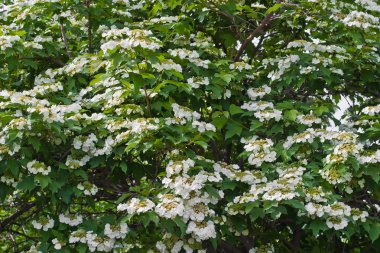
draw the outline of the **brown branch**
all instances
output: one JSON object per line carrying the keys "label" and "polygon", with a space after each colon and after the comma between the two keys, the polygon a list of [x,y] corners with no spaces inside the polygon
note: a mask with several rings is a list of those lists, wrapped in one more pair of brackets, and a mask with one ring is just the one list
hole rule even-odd
{"label": "brown branch", "polygon": [[72,59],[72,55],[70,50],[66,36],[64,27],[62,23],[60,23],[60,28],[63,41],[68,55],[69,59]]}
{"label": "brown branch", "polygon": [[87,8],[88,14],[88,32],[87,30],[88,36],[88,52],[91,53],[92,53],[92,21],[90,5],[91,5],[91,0],[86,0],[85,3]]}
{"label": "brown branch", "polygon": [[0,224],[0,232],[4,231],[6,227],[19,217],[21,216],[28,211],[37,204],[33,203],[35,202],[31,203],[29,203],[24,205],[17,211],[12,215],[3,220]]}
{"label": "brown branch", "polygon": [[150,98],[150,94],[148,94],[146,88],[144,88],[145,98],[146,104],[148,115],[149,117],[151,114],[151,107]]}
{"label": "brown branch", "polygon": [[235,57],[234,58],[234,62],[238,62],[245,51],[247,47],[252,41],[254,38],[263,33],[273,20],[273,12],[270,13],[265,16],[265,17],[252,33],[244,40],[237,53]]}

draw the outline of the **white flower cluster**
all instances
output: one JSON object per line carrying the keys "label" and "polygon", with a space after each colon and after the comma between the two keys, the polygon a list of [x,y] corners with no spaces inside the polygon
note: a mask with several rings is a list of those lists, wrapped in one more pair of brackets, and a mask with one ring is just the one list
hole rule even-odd
{"label": "white flower cluster", "polygon": [[303,48],[304,51],[310,53],[316,52],[327,53],[343,53],[347,51],[342,47],[341,47],[334,45],[325,45],[321,44],[316,40],[312,42],[310,42],[303,40],[298,40],[288,43],[288,44],[287,48]]}
{"label": "white flower cluster", "polygon": [[243,62],[234,62],[229,65],[229,69],[231,70],[235,70],[235,69],[240,71],[241,72],[243,70],[251,70],[252,68],[252,66],[247,63]]}
{"label": "white flower cluster", "polygon": [[157,23],[161,24],[168,23],[172,23],[178,21],[180,18],[177,16],[163,16],[159,18],[154,18],[146,21],[143,23],[148,24],[157,24]]}
{"label": "white flower cluster", "polygon": [[132,30],[126,27],[119,29],[115,27],[111,27],[111,29],[103,33],[101,37],[108,39],[112,38],[115,39],[119,37],[126,37],[126,39],[110,40],[106,42],[101,45],[101,50],[105,52],[112,50],[118,47],[124,50],[129,50],[134,51],[138,46],[144,49],[153,50],[157,50],[161,48],[161,42],[156,38],[152,36],[152,32],[147,30],[137,29]]}
{"label": "white flower cluster", "polygon": [[163,217],[168,219],[172,219],[176,217],[177,216],[183,216],[185,207],[184,208],[183,200],[180,198],[172,194],[160,194],[158,197],[160,201],[159,202],[156,206],[155,211],[160,217]]}
{"label": "white flower cluster", "polygon": [[269,86],[265,85],[262,86],[257,88],[249,88],[247,91],[247,93],[250,99],[252,100],[256,100],[257,98],[261,98],[267,94],[269,94],[271,92],[271,88]]}
{"label": "white flower cluster", "polygon": [[380,113],[380,103],[379,105],[373,106],[369,106],[364,108],[362,112],[364,114],[371,116],[375,116],[375,115]]}
{"label": "white flower cluster", "polygon": [[211,131],[216,132],[216,129],[214,125],[210,123],[203,122],[197,121],[193,121],[192,124],[193,127],[197,129],[200,133],[202,133],[206,131]]}
{"label": "white flower cluster", "polygon": [[42,229],[43,231],[47,231],[52,228],[54,227],[54,220],[48,216],[46,217],[42,217],[37,220],[33,220],[32,223],[32,224],[34,228],[39,230]]}
{"label": "white flower cluster", "polygon": [[319,118],[310,113],[311,114],[303,115],[298,115],[297,118],[296,118],[299,123],[306,125],[310,127],[314,124],[321,124],[322,122],[323,121]]}
{"label": "white flower cluster", "polygon": [[323,129],[318,129],[308,128],[307,130],[301,133],[293,135],[294,136],[288,136],[286,140],[283,145],[286,149],[297,143],[311,143],[313,142],[315,138],[320,138],[321,143],[322,142],[329,141],[333,141],[337,143],[348,143],[355,142],[357,138],[357,136],[355,133],[343,131],[330,131]]}
{"label": "white flower cluster", "polygon": [[254,112],[263,110],[268,109],[274,109],[273,104],[272,102],[260,101],[248,101],[250,102],[246,102],[240,107],[243,109],[250,111],[254,111]]}
{"label": "white flower cluster", "polygon": [[[210,209],[209,204],[216,204],[218,200],[215,196],[211,196],[203,190],[207,183],[216,182],[220,182],[222,179],[221,175],[222,171],[222,167],[214,164],[214,172],[207,172],[204,170],[198,170],[194,160],[188,159],[177,161],[169,161],[166,170],[166,177],[161,181],[166,188],[173,190],[174,194],[164,194],[159,196],[159,202],[156,207],[156,211],[161,217],[170,218],[174,218],[179,215],[187,225],[186,233],[191,234],[196,241],[203,241],[216,236],[215,224],[208,219],[216,214],[214,210]],[[221,199],[224,195],[220,190],[218,193]]]}
{"label": "white flower cluster", "polygon": [[87,182],[79,183],[77,186],[77,188],[82,191],[83,191],[84,194],[90,196],[95,195],[98,191],[98,187],[94,184],[90,184],[92,183],[85,181]]}
{"label": "white flower cluster", "polygon": [[26,251],[22,251],[22,253],[42,253],[42,251],[37,250],[36,246],[34,245],[33,245],[29,248],[30,249]]}
{"label": "white flower cluster", "polygon": [[322,177],[323,178],[331,184],[335,185],[351,181],[352,177],[352,174],[348,171],[344,169],[340,169],[339,167],[333,166],[334,167],[319,170],[319,172]]}
{"label": "white flower cluster", "polygon": [[91,133],[88,137],[80,136],[75,137],[73,141],[73,145],[74,149],[81,150],[84,152],[88,152],[93,153],[96,149],[96,143],[98,140],[95,134],[93,133]]}
{"label": "white flower cluster", "polygon": [[189,50],[184,48],[180,48],[178,49],[171,49],[167,52],[172,56],[174,57],[178,57],[181,59],[186,59],[197,66],[200,67],[208,68],[208,65],[211,63],[210,60],[204,60],[200,59],[200,56],[198,52],[193,50]]}
{"label": "white flower cluster", "polygon": [[358,208],[352,208],[342,202],[337,202],[330,204],[324,205],[310,202],[305,205],[305,209],[308,215],[313,218],[317,217],[326,219],[326,225],[330,228],[334,228],[335,230],[339,230],[343,229],[348,225],[349,219],[355,221],[359,220],[364,223],[368,216],[368,212],[359,210]]}
{"label": "white flower cluster", "polygon": [[0,182],[2,182],[7,185],[11,186],[15,188],[17,186],[18,182],[17,183],[13,177],[9,177],[4,175],[5,176],[1,176],[0,178]]}
{"label": "white flower cluster", "polygon": [[[282,118],[282,112],[279,110],[275,109],[272,102],[262,101],[250,101],[245,103],[240,107],[243,109],[249,110],[254,112],[254,116],[261,122],[268,121],[272,119],[276,121],[280,121]],[[250,98],[250,99],[254,100],[258,98],[262,98],[263,97],[271,92],[271,88],[266,85],[261,86],[263,87],[256,88],[252,88],[248,89],[247,93]]]}
{"label": "white flower cluster", "polygon": [[261,245],[261,246],[250,249],[248,253],[274,253],[275,251],[274,246],[271,244],[267,244],[265,245]]}
{"label": "white flower cluster", "polygon": [[63,245],[62,246],[62,242],[61,242],[56,238],[55,237],[52,241],[53,244],[55,249],[58,250],[60,250],[61,249]]}
{"label": "white flower cluster", "polygon": [[151,210],[155,207],[155,205],[152,201],[148,199],[144,199],[132,198],[126,203],[120,204],[117,206],[117,210],[120,211],[124,211],[126,210],[128,214],[133,214],[131,215],[138,214],[139,214],[147,212]]}
{"label": "white flower cluster", "polygon": [[352,27],[356,27],[365,29],[372,28],[380,28],[379,23],[379,18],[372,15],[368,13],[354,10],[355,11],[352,11],[342,19],[337,16],[332,17],[336,20],[340,21],[346,25],[347,26]]}
{"label": "white flower cluster", "polygon": [[365,153],[367,154],[362,154],[358,159],[359,163],[364,164],[371,164],[380,163],[380,150],[376,150],[376,151]]}
{"label": "white flower cluster", "polygon": [[240,196],[235,197],[232,203],[228,203],[226,209],[229,214],[234,215],[239,213],[243,214],[245,213],[244,209],[245,208],[241,209],[241,204],[244,204],[257,201],[275,201],[290,200],[296,197],[300,196],[296,190],[302,186],[302,178],[304,171],[307,169],[297,164],[279,169],[277,171],[279,178],[271,181],[267,181],[267,178],[263,175],[256,180],[250,183],[251,187],[249,191],[244,193]]}
{"label": "white flower cluster", "polygon": [[127,224],[126,223],[122,223],[114,225],[110,225],[108,222],[105,226],[104,232],[104,236],[105,235],[112,239],[124,239],[129,231],[129,228]]}
{"label": "white flower cluster", "polygon": [[204,221],[200,222],[194,221],[190,221],[186,230],[186,233],[191,234],[193,234],[197,240],[201,241],[216,237],[215,226],[215,224],[211,221]]}
{"label": "white flower cluster", "polygon": [[81,215],[71,214],[60,214],[59,216],[59,220],[61,223],[68,224],[70,226],[76,226],[82,223],[83,219]]}
{"label": "white flower cluster", "polygon": [[180,64],[175,63],[173,60],[169,59],[164,59],[166,60],[163,60],[159,63],[152,64],[152,67],[156,69],[156,70],[160,72],[164,70],[174,70],[178,72],[182,72],[182,68]]}
{"label": "white flower cluster", "polygon": [[39,162],[35,160],[34,160],[27,163],[27,168],[30,173],[35,174],[41,173],[43,175],[47,175],[51,172],[51,168],[50,166],[46,166],[43,162]]}
{"label": "white flower cluster", "polygon": [[90,251],[93,252],[98,251],[109,252],[113,250],[115,243],[115,239],[111,238],[107,236],[100,236],[96,234],[91,231],[88,231],[86,234],[86,242]]}
{"label": "white flower cluster", "polygon": [[169,49],[168,52],[171,56],[177,57],[177,56],[181,59],[194,59],[199,58],[199,55],[197,51],[180,48],[182,49]]}
{"label": "white flower cluster", "polygon": [[[182,252],[181,250],[183,249],[185,253],[195,253],[193,252],[202,253],[206,253],[206,250],[200,249],[202,247],[198,247],[202,244],[195,242],[193,238],[186,239],[184,238],[179,238],[173,234],[169,233],[165,233],[163,236],[162,240],[157,242],[155,246],[156,249],[161,253],[177,253]],[[146,253],[152,253],[157,251],[149,251]],[[196,251],[194,250],[197,249]]]}
{"label": "white flower cluster", "polygon": [[[197,112],[191,110],[185,107],[179,105],[175,103],[173,103],[171,107],[172,107],[174,114],[175,118],[179,119],[179,123],[181,124],[185,124],[186,122],[197,121],[200,119],[201,115]],[[170,121],[167,121],[167,125],[169,122],[169,125],[174,122]],[[175,120],[174,123],[176,122]]]}
{"label": "white flower cluster", "polygon": [[266,68],[268,64],[273,65],[277,65],[278,69],[270,72],[267,77],[271,79],[271,81],[275,81],[280,79],[287,69],[291,68],[292,64],[298,63],[300,59],[299,55],[293,54],[291,54],[284,58],[265,59],[264,58],[263,63]]}
{"label": "white flower cluster", "polygon": [[129,232],[129,228],[127,224],[122,222],[122,223],[112,225],[107,223],[104,228],[104,236],[100,236],[96,234],[92,231],[86,231],[82,229],[77,230],[72,232],[69,237],[69,243],[72,244],[78,243],[78,242],[86,244],[91,252],[98,251],[110,252],[115,248],[116,244],[115,245],[116,239],[124,239]]}
{"label": "white flower cluster", "polygon": [[4,51],[8,48],[12,48],[14,43],[21,41],[21,38],[17,35],[11,36],[13,35],[3,35],[1,36],[0,37],[0,48],[3,52]]}
{"label": "white flower cluster", "polygon": [[337,145],[336,145],[334,149],[332,154],[329,154],[326,158],[326,163],[330,164],[335,163],[342,163],[346,161],[349,155],[352,155],[358,158],[359,153],[363,151],[364,147],[363,144],[359,143],[342,143]]}
{"label": "white flower cluster", "polygon": [[260,122],[268,121],[272,119],[273,119],[276,121],[280,121],[282,117],[282,113],[280,110],[274,109],[263,109],[265,110],[258,111],[254,113],[254,116],[259,119]]}
{"label": "white flower cluster", "polygon": [[253,136],[250,140],[242,139],[241,142],[245,144],[244,148],[246,151],[251,153],[248,159],[249,164],[259,167],[261,166],[263,162],[271,162],[275,161],[276,157],[276,152],[272,150],[273,145],[273,141],[269,139],[257,139],[258,137],[257,136]]}
{"label": "white flower cluster", "polygon": [[188,79],[187,78],[187,82],[192,88],[197,89],[202,85],[206,86],[209,85],[209,78],[207,77],[192,77]]}

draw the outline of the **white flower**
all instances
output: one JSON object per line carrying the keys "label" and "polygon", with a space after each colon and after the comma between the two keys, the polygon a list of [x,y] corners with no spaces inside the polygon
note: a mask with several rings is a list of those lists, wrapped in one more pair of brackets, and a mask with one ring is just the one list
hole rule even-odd
{"label": "white flower", "polygon": [[259,111],[267,109],[274,109],[273,103],[272,102],[260,101],[250,101],[245,103],[240,107],[243,109],[245,109],[249,111]]}
{"label": "white flower", "polygon": [[54,247],[56,250],[60,250],[62,247],[61,241],[60,243],[57,238],[54,238],[52,241],[53,245],[54,243]]}
{"label": "white flower", "polygon": [[202,85],[206,86],[209,85],[209,78],[207,77],[192,77],[188,79],[187,78],[187,83],[193,88],[197,89],[198,88]]}
{"label": "white flower", "polygon": [[193,127],[198,129],[199,132],[202,133],[206,131],[211,131],[216,132],[216,129],[214,125],[210,123],[203,122],[197,121],[193,121],[192,124]]}
{"label": "white flower", "polygon": [[348,225],[348,222],[346,218],[342,217],[329,217],[326,221],[326,225],[330,228],[334,228],[336,230],[340,230],[344,228]]}
{"label": "white flower", "polygon": [[162,63],[158,63],[152,64],[152,67],[158,70],[158,71],[169,70],[174,70],[178,72],[182,72],[182,66],[176,63],[172,60],[171,59],[167,59],[162,61],[160,62]]}
{"label": "white flower", "polygon": [[84,194],[89,196],[94,195],[98,192],[98,189],[96,185],[94,184],[92,184],[88,182],[82,182],[84,183],[79,183],[77,186],[78,189],[83,191]]}
{"label": "white flower", "polygon": [[85,230],[81,229],[80,230],[74,231],[70,234],[69,239],[69,243],[75,243],[77,242],[86,243],[87,239],[87,235]]}
{"label": "white flower", "polygon": [[323,121],[319,118],[318,118],[311,114],[307,114],[309,115],[298,115],[297,118],[296,118],[299,123],[306,125],[310,127],[314,124],[321,124],[322,122]]}
{"label": "white flower", "polygon": [[33,219],[32,224],[35,229],[42,229],[44,231],[48,231],[49,229],[54,227],[54,220],[48,216],[46,217],[41,217],[38,221]]}
{"label": "white flower", "polygon": [[187,228],[186,233],[191,234],[192,234],[197,241],[201,241],[216,237],[215,224],[211,221],[204,221],[202,222],[190,221]]}
{"label": "white flower", "polygon": [[69,214],[60,214],[59,216],[59,220],[61,223],[68,224],[70,226],[76,226],[82,223],[83,220],[81,215]]}
{"label": "white flower", "polygon": [[261,98],[267,94],[269,94],[271,92],[271,88],[269,86],[265,85],[262,86],[258,88],[249,88],[247,91],[247,93],[250,98],[250,99],[254,100],[258,98]]}
{"label": "white flower", "polygon": [[380,113],[380,103],[379,105],[373,106],[369,106],[364,108],[362,112],[362,113],[370,116],[374,116],[379,113]]}
{"label": "white flower", "polygon": [[51,168],[50,166],[46,166],[44,163],[34,160],[32,161],[27,163],[27,168],[30,173],[35,174],[41,173],[43,175],[47,175],[51,172]]}
{"label": "white flower", "polygon": [[147,199],[142,200],[135,198],[133,198],[128,201],[128,202],[124,204],[120,204],[117,206],[117,210],[120,211],[127,211],[127,213],[132,214],[138,214],[147,212],[151,210],[155,207],[155,205],[151,200]]}
{"label": "white flower", "polygon": [[267,109],[259,111],[258,111],[254,113],[254,116],[259,119],[260,122],[268,121],[271,119],[275,119],[275,121],[277,121],[281,120],[282,116],[282,112],[280,110],[274,109]]}
{"label": "white flower", "polygon": [[110,225],[108,222],[105,226],[104,233],[108,237],[117,239],[118,238],[124,239],[126,235],[129,231],[129,228],[127,224],[126,223],[122,223],[114,225]]}
{"label": "white flower", "polygon": [[165,197],[161,197],[161,202],[157,204],[155,208],[155,212],[161,217],[167,218],[168,219],[172,219],[176,217],[177,216],[182,216],[184,212],[185,207],[184,206],[181,199],[173,197],[174,198],[168,198],[169,195],[162,195]]}

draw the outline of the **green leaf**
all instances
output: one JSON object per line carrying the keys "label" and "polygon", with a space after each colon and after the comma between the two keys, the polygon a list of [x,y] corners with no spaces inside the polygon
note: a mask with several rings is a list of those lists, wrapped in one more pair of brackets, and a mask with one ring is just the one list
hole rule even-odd
{"label": "green leaf", "polygon": [[40,138],[38,138],[34,136],[29,136],[28,139],[29,144],[31,144],[36,151],[37,152],[39,152],[40,151],[41,143],[39,139]]}
{"label": "green leaf", "polygon": [[301,201],[294,199],[290,199],[292,200],[288,200],[284,201],[284,203],[298,209],[305,210],[305,206],[304,203],[301,202]]}
{"label": "green leaf", "polygon": [[291,121],[295,121],[296,118],[299,113],[297,110],[288,110],[290,111],[286,111],[284,114],[284,118],[289,120]]}
{"label": "green leaf", "polygon": [[261,208],[256,207],[254,208],[250,211],[250,215],[251,221],[254,221],[260,217],[263,217],[264,213],[264,210]]}
{"label": "green leaf", "polygon": [[181,233],[181,236],[184,236],[186,232],[187,225],[186,224],[180,216],[176,216],[173,220],[180,229]]}
{"label": "green leaf", "polygon": [[125,173],[128,171],[128,166],[125,162],[121,162],[120,165],[121,170]]}
{"label": "green leaf", "polygon": [[234,75],[226,73],[218,73],[214,75],[216,76],[214,77],[217,77],[221,79],[226,83],[227,83],[227,84],[231,82],[231,81],[234,77]]}
{"label": "green leaf", "polygon": [[28,176],[26,177],[22,180],[22,181],[18,183],[17,188],[17,189],[30,191],[31,190],[35,188],[34,177],[32,176]]}
{"label": "green leaf", "polygon": [[268,14],[276,11],[283,5],[279,3],[277,4],[276,4],[269,8],[265,13],[266,14]]}
{"label": "green leaf", "polygon": [[209,194],[214,197],[218,199],[220,198],[219,192],[213,187],[209,185],[207,185],[206,184],[205,189],[207,192]]}
{"label": "green leaf", "polygon": [[130,76],[133,82],[137,88],[143,87],[145,84],[145,82],[143,78],[140,74],[130,73]]}
{"label": "green leaf", "polygon": [[373,242],[379,238],[380,234],[380,222],[374,222],[371,226],[370,225],[369,236],[372,241]]}
{"label": "green leaf", "polygon": [[317,236],[319,233],[319,231],[323,231],[327,229],[327,226],[325,222],[320,220],[314,220],[310,223],[309,227],[312,231],[314,236]]}
{"label": "green leaf", "polygon": [[229,110],[232,116],[233,115],[238,114],[242,114],[244,112],[240,107],[233,104],[232,104],[229,109]]}
{"label": "green leaf", "polygon": [[252,131],[256,129],[261,127],[263,124],[264,123],[257,120],[252,120],[251,122],[250,131]]}
{"label": "green leaf", "polygon": [[204,141],[197,140],[199,141],[195,141],[194,143],[202,147],[205,151],[208,150],[208,144]]}
{"label": "green leaf", "polygon": [[225,139],[228,139],[236,135],[236,136],[240,136],[241,133],[243,128],[239,125],[238,124],[233,122],[229,122],[227,125],[227,130],[225,135]]}
{"label": "green leaf", "polygon": [[51,184],[51,178],[49,176],[45,175],[37,174],[35,177],[35,181],[39,183],[42,189],[46,188],[49,184],[50,182]]}
{"label": "green leaf", "polygon": [[223,181],[222,184],[222,189],[229,190],[234,190],[236,188],[237,184],[235,181]]}
{"label": "green leaf", "polygon": [[10,171],[11,172],[13,176],[18,177],[19,173],[20,163],[18,161],[14,160],[8,160],[7,162],[7,166]]}
{"label": "green leaf", "polygon": [[258,203],[256,202],[250,202],[246,205],[245,210],[246,211],[244,212],[249,213],[255,208],[258,207]]}
{"label": "green leaf", "polygon": [[212,123],[216,128],[220,130],[221,129],[224,127],[228,120],[226,117],[222,116],[218,116],[218,117],[213,118]]}

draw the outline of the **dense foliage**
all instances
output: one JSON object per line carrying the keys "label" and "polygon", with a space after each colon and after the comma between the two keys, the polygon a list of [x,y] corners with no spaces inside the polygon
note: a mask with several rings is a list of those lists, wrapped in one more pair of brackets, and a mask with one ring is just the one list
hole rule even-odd
{"label": "dense foliage", "polygon": [[[0,251],[5,252],[222,252],[380,252],[380,165],[380,53],[380,5],[374,0],[217,1],[191,0],[6,0],[0,7]],[[338,102],[346,99],[350,105],[342,117],[337,117]]]}

